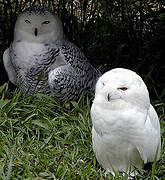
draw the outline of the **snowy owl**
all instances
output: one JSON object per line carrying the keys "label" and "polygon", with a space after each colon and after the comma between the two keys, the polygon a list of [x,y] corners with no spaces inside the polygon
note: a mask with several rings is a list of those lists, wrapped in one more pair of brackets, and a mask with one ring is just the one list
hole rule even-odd
{"label": "snowy owl", "polygon": [[114,176],[114,172],[120,172],[133,173],[134,169],[142,169],[144,164],[148,162],[153,162],[154,158],[157,154],[157,161],[160,157],[161,142],[160,135],[160,126],[157,114],[154,108],[150,103],[149,94],[146,86],[141,77],[134,72],[130,70],[121,68],[117,68],[107,72],[100,77],[96,85],[95,96],[91,109],[91,116],[93,125],[92,130],[92,136],[93,148],[96,158],[101,165],[107,172],[111,172]]}
{"label": "snowy owl", "polygon": [[61,22],[57,15],[52,13],[48,8],[39,6],[35,6],[26,9],[17,19],[15,26],[14,33],[14,40],[11,44],[9,48],[4,52],[3,59],[4,65],[6,70],[8,74],[9,80],[14,84],[18,85],[22,89],[24,93],[42,92],[43,93],[56,95],[60,101],[69,100],[77,100],[83,90],[87,89],[88,90],[94,91],[96,82],[100,75],[101,75],[99,71],[94,68],[87,60],[83,53],[75,45],[64,38],[62,23]]}

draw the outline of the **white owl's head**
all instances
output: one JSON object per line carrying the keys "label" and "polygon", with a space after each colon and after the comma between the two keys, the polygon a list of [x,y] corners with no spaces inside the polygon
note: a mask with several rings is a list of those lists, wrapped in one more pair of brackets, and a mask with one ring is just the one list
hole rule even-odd
{"label": "white owl's head", "polygon": [[41,6],[33,6],[29,8],[28,8],[18,17],[15,25],[14,38],[15,41],[23,40],[24,41],[34,42],[45,43],[50,41],[54,41],[63,37],[63,29],[62,24],[57,15],[53,14],[49,9]]}
{"label": "white owl's head", "polygon": [[147,88],[141,77],[134,72],[130,70],[122,68],[116,68],[107,72],[100,77],[96,85],[95,96],[95,101],[97,101],[97,103],[104,104],[108,109],[108,104],[118,103],[133,105],[135,105],[148,108],[150,104],[149,95]]}

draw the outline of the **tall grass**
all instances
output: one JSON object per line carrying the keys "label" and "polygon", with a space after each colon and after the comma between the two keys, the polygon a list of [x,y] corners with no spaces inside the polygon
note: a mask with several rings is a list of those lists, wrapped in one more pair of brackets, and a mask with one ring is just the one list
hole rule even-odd
{"label": "tall grass", "polygon": [[[90,104],[94,96],[90,95],[86,96],[82,95],[78,102],[74,102],[59,104],[51,97],[40,94],[22,96],[17,89],[13,93],[9,93],[7,84],[2,85],[0,88],[0,163],[0,179],[79,179],[112,179],[111,174],[105,175],[104,170],[97,164],[92,148],[91,131]],[[158,179],[163,180],[165,163],[165,135],[164,106],[165,104],[158,104],[157,109],[160,118],[162,139],[162,153],[160,161],[154,163],[152,168],[141,173],[135,178],[139,180],[154,179]],[[127,179],[127,174],[123,177],[116,176],[116,179]]]}

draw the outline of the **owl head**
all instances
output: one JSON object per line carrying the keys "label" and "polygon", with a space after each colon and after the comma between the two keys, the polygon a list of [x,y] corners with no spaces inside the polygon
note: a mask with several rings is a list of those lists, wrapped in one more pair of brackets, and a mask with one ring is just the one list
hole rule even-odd
{"label": "owl head", "polygon": [[33,6],[31,7],[26,9],[21,13],[17,19],[15,26],[14,33],[14,40],[16,41],[20,41],[20,40],[24,41],[40,43],[46,43],[50,41],[54,41],[58,39],[63,38],[63,29],[62,24],[60,20],[57,15],[52,13],[48,8],[41,6]]}
{"label": "owl head", "polygon": [[141,77],[134,72],[130,70],[122,68],[116,68],[107,72],[100,77],[96,85],[95,96],[95,101],[101,105],[107,107],[108,109],[110,104],[111,105],[116,104],[117,106],[115,107],[120,107],[121,103],[124,106],[121,108],[127,107],[128,104],[130,108],[131,107],[136,106],[144,108],[149,108],[150,102],[149,98],[149,94],[146,86]]}

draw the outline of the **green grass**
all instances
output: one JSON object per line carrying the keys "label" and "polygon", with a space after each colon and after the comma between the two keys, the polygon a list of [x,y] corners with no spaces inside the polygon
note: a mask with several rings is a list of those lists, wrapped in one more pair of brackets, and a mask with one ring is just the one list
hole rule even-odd
{"label": "green grass", "polygon": [[[7,84],[0,87],[0,179],[10,179],[14,180],[19,179],[35,179],[39,180],[44,179],[90,179],[95,180],[113,179],[110,174],[105,177],[105,173],[97,163],[92,149],[91,130],[92,123],[90,117],[90,104],[92,97],[81,97],[78,103],[75,102],[67,103],[60,105],[52,98],[42,94],[38,94],[31,96],[22,96],[18,90],[15,90],[12,94],[8,92],[8,88]],[[161,161],[154,163],[152,169],[138,175],[135,179],[140,180],[157,180],[155,179],[165,180],[165,111],[165,103],[159,101],[155,102],[157,111],[160,117],[162,141],[162,150]],[[116,180],[123,179],[127,180],[127,177],[120,178],[116,176]]]}

